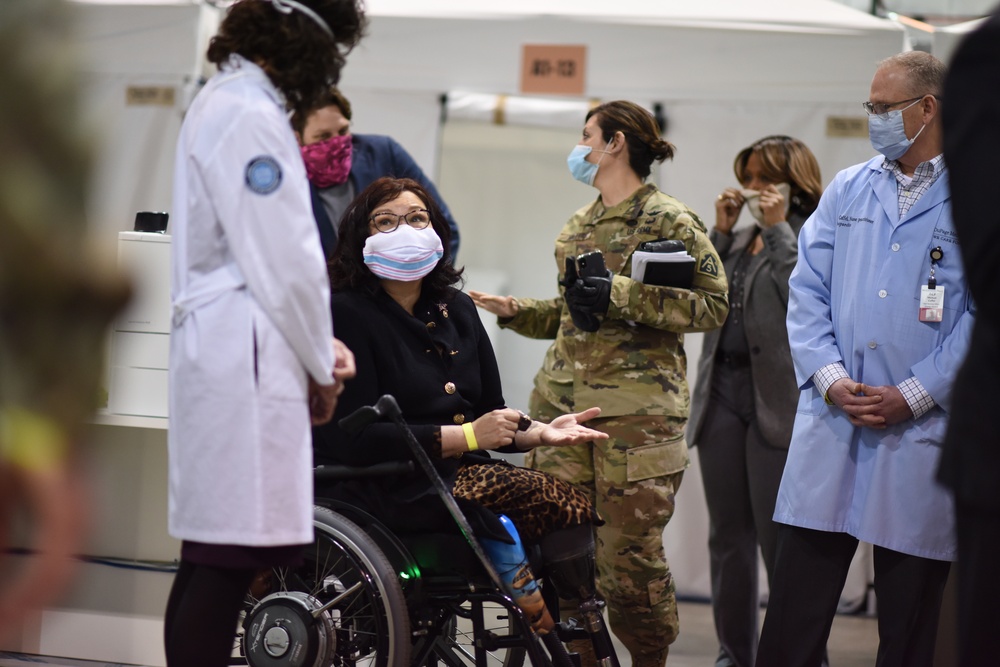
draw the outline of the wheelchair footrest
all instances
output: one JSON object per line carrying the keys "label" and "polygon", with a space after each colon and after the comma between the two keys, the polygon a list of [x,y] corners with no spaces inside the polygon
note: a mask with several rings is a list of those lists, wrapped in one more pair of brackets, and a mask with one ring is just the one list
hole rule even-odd
{"label": "wheelchair footrest", "polygon": [[481,637],[476,639],[476,644],[488,651],[495,651],[505,648],[514,648],[523,647],[525,641],[523,637],[514,635],[499,635],[486,629]]}
{"label": "wheelchair footrest", "polygon": [[577,622],[575,618],[571,618],[566,621],[560,622],[555,625],[555,631],[562,642],[566,643],[578,640],[590,640],[590,635],[584,627]]}

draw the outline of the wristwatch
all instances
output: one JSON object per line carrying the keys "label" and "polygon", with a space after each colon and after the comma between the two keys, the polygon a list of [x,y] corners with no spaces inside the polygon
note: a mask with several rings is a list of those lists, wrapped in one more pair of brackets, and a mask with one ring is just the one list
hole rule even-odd
{"label": "wristwatch", "polygon": [[526,431],[531,426],[532,420],[528,415],[521,411],[518,412],[520,416],[518,422],[517,431]]}

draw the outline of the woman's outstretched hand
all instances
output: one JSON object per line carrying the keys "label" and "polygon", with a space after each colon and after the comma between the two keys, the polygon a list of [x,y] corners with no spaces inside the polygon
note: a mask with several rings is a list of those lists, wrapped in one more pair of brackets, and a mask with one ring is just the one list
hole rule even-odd
{"label": "woman's outstretched hand", "polygon": [[[510,408],[498,409],[482,415],[470,424],[476,439],[476,448],[484,450],[493,450],[514,443],[519,450],[526,450],[541,446],[568,446],[609,438],[607,434],[588,427],[583,424],[600,415],[600,408],[594,407],[581,412],[563,415],[547,424],[533,420],[525,432],[517,429],[522,414]],[[442,425],[442,457],[461,455],[470,450],[468,439],[461,426]]]}
{"label": "woman's outstretched hand", "polygon": [[527,431],[517,436],[516,442],[519,449],[528,449],[539,446],[567,446],[580,444],[595,440],[603,440],[609,437],[606,433],[587,427],[584,423],[600,415],[601,410],[597,407],[593,407],[578,413],[573,413],[560,416],[548,424],[534,421]]}
{"label": "woman's outstretched hand", "polygon": [[477,306],[502,318],[513,318],[518,312],[518,304],[516,299],[512,296],[499,296],[479,292],[471,289],[468,293]]}

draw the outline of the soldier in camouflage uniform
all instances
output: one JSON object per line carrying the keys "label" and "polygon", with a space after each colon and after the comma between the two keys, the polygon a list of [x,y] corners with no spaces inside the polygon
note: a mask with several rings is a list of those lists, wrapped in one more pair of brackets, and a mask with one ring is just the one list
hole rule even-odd
{"label": "soldier in camouflage uniform", "polygon": [[77,121],[75,55],[68,34],[67,8],[59,0],[3,0],[0,4],[0,198],[0,549],[4,548],[8,517],[22,512],[30,516],[30,545],[35,554],[22,559],[16,577],[5,576],[0,587],[0,633],[14,636],[26,611],[49,602],[66,582],[71,570],[71,555],[82,547],[84,522],[82,476],[74,462],[73,447],[98,400],[107,325],[128,296],[128,286],[109,251],[103,258],[89,243],[84,226],[84,197],[89,173],[90,147],[85,129]]}
{"label": "soldier in camouflage uniform", "polygon": [[[569,161],[573,176],[597,188],[602,196],[573,215],[557,239],[555,255],[563,289],[559,298],[544,300],[495,296],[471,292],[478,305],[500,316],[500,325],[532,338],[555,338],[536,378],[530,405],[532,416],[543,421],[587,407],[599,406],[603,413],[590,425],[609,434],[611,439],[569,449],[539,448],[529,454],[528,465],[575,483],[588,491],[606,524],[596,529],[599,589],[607,602],[612,629],[630,651],[634,667],[662,667],[679,628],[673,582],[662,546],[662,533],[674,510],[674,498],[689,460],[683,434],[689,408],[683,333],[719,328],[728,313],[727,285],[722,265],[699,218],[682,203],[644,182],[652,163],[672,156],[673,146],[661,139],[654,117],[637,105],[620,101],[600,105],[588,114],[581,147],[576,148]],[[660,238],[679,239],[695,261],[692,289],[647,285],[631,279],[632,254],[641,242]],[[566,259],[601,249],[611,278],[603,285],[606,297],[574,296],[583,280],[566,280]],[[586,331],[576,325],[581,311],[595,319],[597,331]],[[588,167],[573,158],[582,152]],[[572,646],[586,656],[586,646]]]}

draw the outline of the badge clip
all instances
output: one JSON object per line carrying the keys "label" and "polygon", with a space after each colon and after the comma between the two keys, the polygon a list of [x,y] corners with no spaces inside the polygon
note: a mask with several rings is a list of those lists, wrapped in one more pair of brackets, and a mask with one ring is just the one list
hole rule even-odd
{"label": "badge clip", "polygon": [[943,257],[943,250],[939,245],[929,251],[930,263],[930,270],[927,285],[922,285],[919,306],[919,322],[941,322],[943,318],[944,292],[944,286],[937,286],[936,279],[936,265]]}

